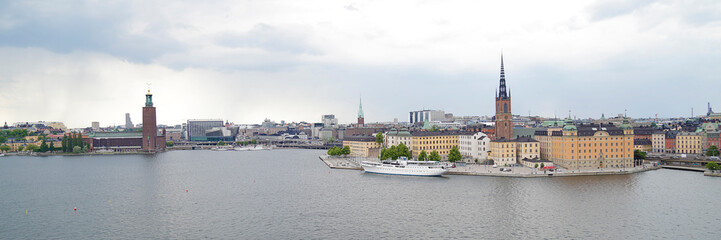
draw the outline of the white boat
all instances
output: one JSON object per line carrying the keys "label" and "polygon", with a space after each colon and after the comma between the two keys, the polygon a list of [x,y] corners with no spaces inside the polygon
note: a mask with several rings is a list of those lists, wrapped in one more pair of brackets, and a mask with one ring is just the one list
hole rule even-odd
{"label": "white boat", "polygon": [[219,147],[215,147],[211,148],[211,150],[216,151],[227,151],[233,149],[229,146],[217,146]]}
{"label": "white boat", "polygon": [[447,172],[449,167],[445,164],[435,161],[408,161],[404,159],[394,161],[376,162],[364,161],[360,163],[365,172],[381,174],[403,175],[414,176],[441,176]]}

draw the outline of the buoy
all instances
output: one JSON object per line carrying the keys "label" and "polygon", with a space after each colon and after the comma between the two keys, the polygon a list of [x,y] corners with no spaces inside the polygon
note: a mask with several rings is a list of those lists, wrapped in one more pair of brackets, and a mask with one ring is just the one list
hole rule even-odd
{"label": "buoy", "polygon": [[187,192],[190,190],[186,189],[186,193]]}
{"label": "buoy", "polygon": [[74,211],[77,211],[77,209],[78,208],[74,207]]}
{"label": "buoy", "polygon": [[28,215],[28,210],[26,208],[26,215]]}

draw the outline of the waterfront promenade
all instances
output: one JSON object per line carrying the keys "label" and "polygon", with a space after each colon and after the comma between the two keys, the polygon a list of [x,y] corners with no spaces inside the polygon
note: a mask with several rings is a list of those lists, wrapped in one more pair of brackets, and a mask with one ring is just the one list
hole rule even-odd
{"label": "waterfront promenade", "polygon": [[[545,177],[588,176],[615,175],[630,174],[659,169],[662,167],[649,164],[632,168],[614,168],[573,170],[563,169],[559,169],[555,171],[544,171],[526,167],[494,167],[490,165],[470,164],[463,166],[458,166],[449,170],[445,175],[459,175],[482,176],[505,177],[531,178],[536,177]],[[373,158],[337,157],[331,157],[323,155],[319,157],[330,169],[363,170],[359,163],[362,161],[379,161]],[[502,172],[500,168],[510,168],[511,172]]]}

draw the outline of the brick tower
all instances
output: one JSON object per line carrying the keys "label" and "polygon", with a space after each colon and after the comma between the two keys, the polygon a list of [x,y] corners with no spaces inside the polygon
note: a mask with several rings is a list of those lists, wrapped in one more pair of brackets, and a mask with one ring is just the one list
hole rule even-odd
{"label": "brick tower", "polygon": [[510,90],[507,91],[505,77],[503,59],[503,55],[501,55],[501,60],[500,83],[499,90],[496,96],[495,103],[496,103],[495,126],[495,131],[496,139],[500,139],[503,138],[508,139],[512,139],[513,135],[513,127],[511,109],[511,97]]}
{"label": "brick tower", "polygon": [[146,151],[153,151],[158,148],[157,141],[156,111],[155,107],[153,107],[152,96],[149,89],[146,95],[146,100],[145,107],[143,107],[143,122],[142,131],[143,135],[142,144],[142,149]]}

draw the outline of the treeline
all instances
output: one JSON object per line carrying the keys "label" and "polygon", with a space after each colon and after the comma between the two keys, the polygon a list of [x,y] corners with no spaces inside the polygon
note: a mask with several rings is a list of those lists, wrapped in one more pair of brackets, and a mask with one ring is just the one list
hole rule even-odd
{"label": "treeline", "polygon": [[61,148],[62,152],[71,153],[69,152],[76,153],[82,153],[87,152],[89,147],[88,144],[84,143],[82,140],[82,135],[78,133],[71,133],[69,134],[64,136],[61,142]]}
{"label": "treeline", "polygon": [[350,148],[349,146],[345,146],[342,148],[334,147],[330,148],[327,152],[327,154],[331,156],[348,155],[351,153]]}

